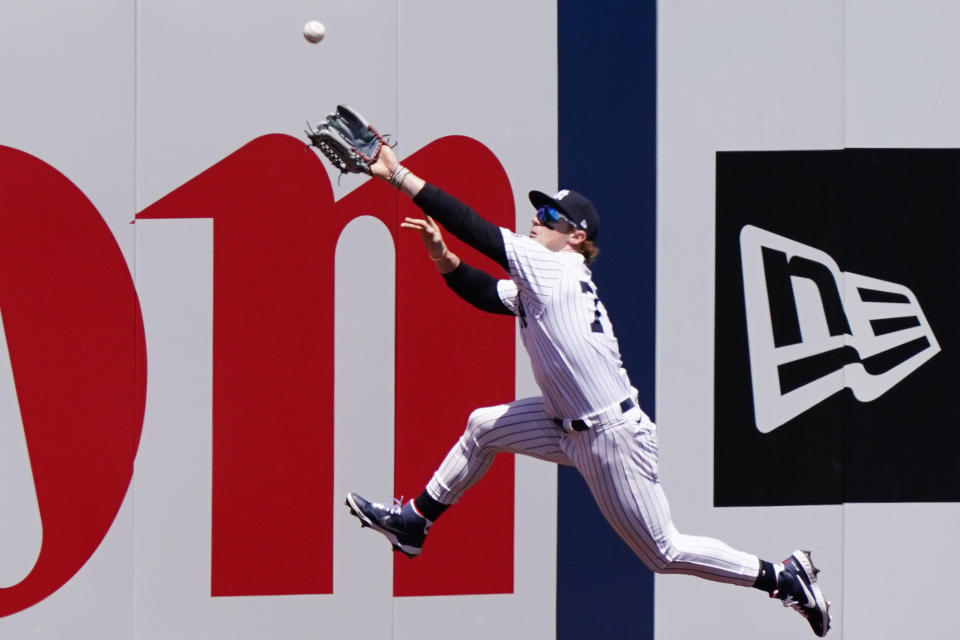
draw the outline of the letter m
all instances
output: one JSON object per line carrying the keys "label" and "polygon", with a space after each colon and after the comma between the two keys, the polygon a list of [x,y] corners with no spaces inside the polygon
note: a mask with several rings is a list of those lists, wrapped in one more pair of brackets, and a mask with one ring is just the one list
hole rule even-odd
{"label": "letter m", "polygon": [[[420,491],[463,429],[467,415],[475,407],[514,399],[514,324],[507,319],[478,312],[448,291],[424,253],[419,235],[398,230],[402,217],[422,215],[417,207],[387,185],[371,180],[336,202],[322,162],[301,142],[285,135],[267,135],[253,141],[138,214],[137,219],[209,218],[213,220],[213,363],[212,596],[331,593],[333,586],[333,515],[343,496],[334,496],[334,287],[336,246],[342,230],[358,216],[373,216],[385,226],[396,247],[395,398],[364,397],[371,405],[391,400],[395,408],[395,491],[410,496]],[[394,595],[505,593],[513,590],[513,460],[505,457],[471,493],[472,509],[452,510],[424,557],[394,565]],[[436,141],[405,160],[406,165],[470,204],[494,223],[513,228],[515,217],[512,192],[504,170],[489,150],[467,137],[449,137]],[[476,266],[497,269],[491,262],[448,237],[454,250]],[[451,156],[471,170],[460,175],[449,165]],[[468,548],[483,549],[483,554],[463,554]],[[348,295],[363,296],[360,286]]]}

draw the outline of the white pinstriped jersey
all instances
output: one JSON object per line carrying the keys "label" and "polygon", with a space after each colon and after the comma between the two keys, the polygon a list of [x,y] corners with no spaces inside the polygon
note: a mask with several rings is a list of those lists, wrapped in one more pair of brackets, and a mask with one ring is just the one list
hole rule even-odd
{"label": "white pinstriped jersey", "polygon": [[501,227],[511,280],[498,281],[498,293],[505,306],[519,317],[522,341],[529,355],[535,379],[543,394],[545,411],[554,417],[574,419],[587,417],[617,406],[623,400],[632,396],[633,390],[623,367],[618,344],[606,311],[598,296],[591,272],[580,253],[551,251],[534,240]]}

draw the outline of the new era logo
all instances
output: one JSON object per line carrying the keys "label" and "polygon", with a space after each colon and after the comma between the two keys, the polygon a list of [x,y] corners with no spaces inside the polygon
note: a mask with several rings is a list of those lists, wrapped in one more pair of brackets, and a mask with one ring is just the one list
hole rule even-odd
{"label": "new era logo", "polygon": [[750,363],[756,425],[759,432],[769,432],[847,387],[860,402],[870,402],[885,393],[941,350],[914,294],[906,286],[840,270],[836,262],[825,252],[748,224],[740,231],[740,241]]}

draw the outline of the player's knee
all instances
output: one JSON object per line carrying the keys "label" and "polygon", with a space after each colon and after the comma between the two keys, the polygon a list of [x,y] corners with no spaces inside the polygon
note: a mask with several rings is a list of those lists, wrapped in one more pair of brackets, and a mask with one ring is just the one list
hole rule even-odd
{"label": "player's knee", "polygon": [[469,415],[466,427],[466,433],[471,440],[481,446],[484,440],[483,436],[487,434],[494,425],[496,413],[487,408],[480,408],[475,410]]}
{"label": "player's knee", "polygon": [[654,572],[667,574],[682,573],[687,574],[696,572],[692,569],[704,563],[699,546],[691,543],[689,536],[685,536],[674,531],[672,535],[666,535],[657,540],[657,567]]}
{"label": "player's knee", "polygon": [[662,535],[654,540],[655,544],[650,568],[656,573],[673,573],[682,560],[682,554],[678,549],[672,538],[667,535]]}

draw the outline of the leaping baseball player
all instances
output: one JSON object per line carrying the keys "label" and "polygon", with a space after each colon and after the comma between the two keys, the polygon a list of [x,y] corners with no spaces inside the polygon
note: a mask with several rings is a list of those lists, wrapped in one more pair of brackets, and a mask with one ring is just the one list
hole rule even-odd
{"label": "leaping baseball player", "polygon": [[[464,204],[404,168],[384,139],[353,110],[342,105],[320,125],[307,131],[312,143],[343,171],[368,173],[395,186],[424,211],[424,219],[407,218],[400,226],[420,233],[427,252],[449,287],[469,303],[486,312],[514,315],[519,319],[521,337],[542,395],[473,411],[464,431],[419,496],[403,505],[370,502],[356,493],[347,493],[346,504],[361,523],[384,535],[396,550],[414,558],[421,552],[430,526],[483,475],[499,452],[517,453],[577,468],[607,521],[652,571],[664,574],[688,574],[715,581],[758,588],[804,616],[817,636],[826,636],[832,622],[809,551],[796,550],[780,564],[734,549],[719,540],[682,534],[674,527],[665,495],[658,478],[658,448],[656,426],[638,405],[637,395],[622,364],[617,339],[588,267],[597,256],[598,214],[589,199],[566,188],[551,196],[537,190],[528,193],[535,212],[529,237],[495,226]],[[490,257],[507,271],[509,279],[500,280],[467,264],[446,247],[438,223],[465,243]]]}

